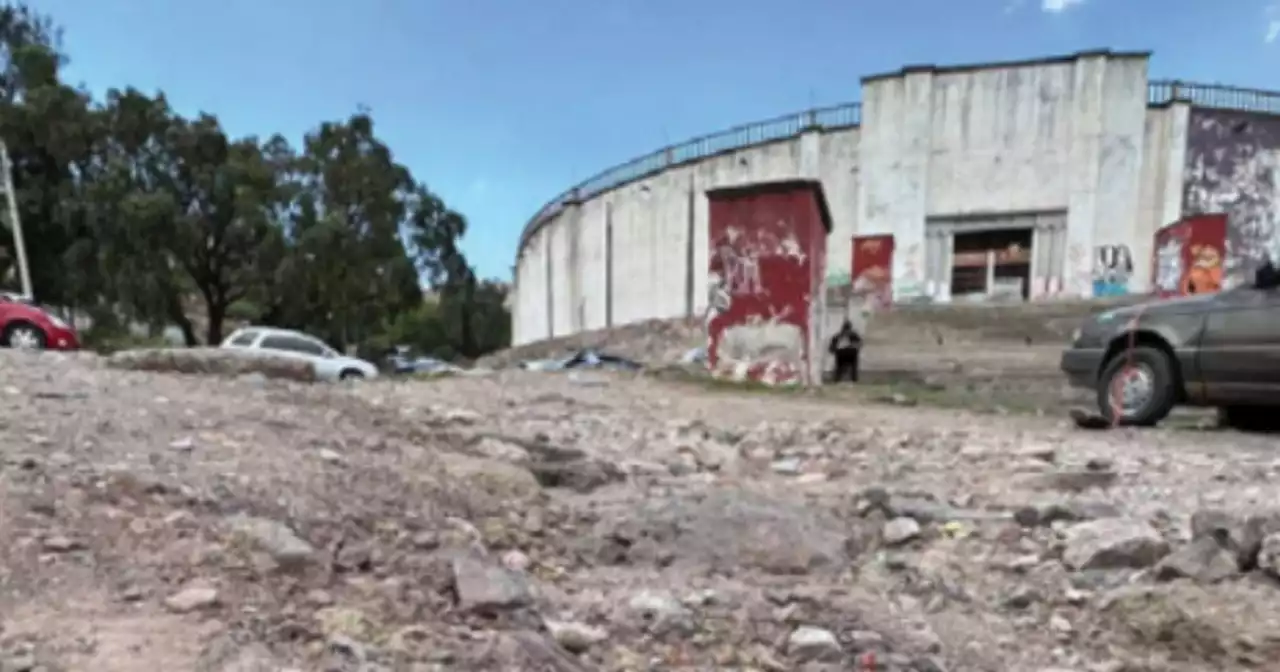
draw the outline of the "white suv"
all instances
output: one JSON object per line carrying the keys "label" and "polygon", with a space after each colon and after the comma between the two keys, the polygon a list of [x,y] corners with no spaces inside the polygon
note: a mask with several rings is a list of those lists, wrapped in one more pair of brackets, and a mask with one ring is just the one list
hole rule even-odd
{"label": "white suv", "polygon": [[371,379],[377,377],[378,371],[373,363],[343,355],[316,338],[297,331],[266,327],[246,327],[237,330],[224,340],[220,347],[248,351],[257,351],[275,356],[306,361],[313,365],[318,379],[325,380]]}

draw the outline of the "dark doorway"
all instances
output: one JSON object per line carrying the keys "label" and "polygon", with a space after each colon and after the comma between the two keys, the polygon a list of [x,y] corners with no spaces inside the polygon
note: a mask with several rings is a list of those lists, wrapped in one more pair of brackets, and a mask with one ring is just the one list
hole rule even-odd
{"label": "dark doorway", "polygon": [[958,233],[954,234],[951,279],[951,293],[953,297],[1016,298],[1027,300],[1030,294],[1033,229],[1028,228],[977,231],[970,233]]}

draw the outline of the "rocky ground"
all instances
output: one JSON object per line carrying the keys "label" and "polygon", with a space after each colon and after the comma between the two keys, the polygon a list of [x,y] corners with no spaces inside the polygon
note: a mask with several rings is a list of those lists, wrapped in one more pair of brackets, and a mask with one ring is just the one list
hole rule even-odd
{"label": "rocky ground", "polygon": [[545,374],[506,371],[484,376],[340,386],[267,379],[122,371],[105,368],[95,357],[0,352],[0,646],[0,671],[545,670],[853,670],[1039,672],[1273,670],[1280,653],[1280,502],[1274,439],[1221,432],[1175,430],[1080,432],[1056,417],[863,404],[800,394],[747,393],[592,372]]}

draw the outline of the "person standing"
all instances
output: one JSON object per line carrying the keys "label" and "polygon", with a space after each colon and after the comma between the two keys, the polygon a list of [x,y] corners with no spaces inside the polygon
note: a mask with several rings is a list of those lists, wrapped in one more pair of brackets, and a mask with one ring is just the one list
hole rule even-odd
{"label": "person standing", "polygon": [[862,345],[861,337],[854,328],[851,321],[847,319],[842,323],[840,330],[830,339],[829,351],[835,358],[835,368],[834,381],[839,382],[847,377],[850,383],[858,382],[860,349]]}

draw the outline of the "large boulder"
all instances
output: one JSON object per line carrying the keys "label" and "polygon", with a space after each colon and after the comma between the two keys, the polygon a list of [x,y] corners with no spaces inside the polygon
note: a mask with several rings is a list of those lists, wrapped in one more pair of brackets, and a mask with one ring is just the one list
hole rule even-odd
{"label": "large boulder", "polygon": [[625,563],[685,564],[717,571],[739,571],[750,568],[777,575],[800,575],[820,570],[842,568],[847,562],[845,528],[823,512],[800,502],[791,502],[745,491],[713,489],[703,493],[677,494],[649,499],[632,506],[620,507],[599,522],[593,540],[606,562]]}
{"label": "large boulder", "polygon": [[1157,531],[1144,521],[1124,518],[1107,518],[1077,524],[1068,528],[1063,560],[1068,567],[1076,570],[1142,568],[1153,566],[1169,553],[1170,547]]}
{"label": "large boulder", "polygon": [[260,354],[220,348],[157,348],[119,351],[106,358],[106,364],[113,368],[129,370],[227,376],[233,377],[248,374],[258,374],[266,377],[304,382],[312,382],[316,380],[315,368],[308,362]]}
{"label": "large boulder", "polygon": [[1235,554],[1238,564],[1242,570],[1252,569],[1257,563],[1257,558],[1264,538],[1280,531],[1280,511],[1271,509],[1245,512],[1210,508],[1195,511],[1191,519],[1192,540],[1211,538]]}

